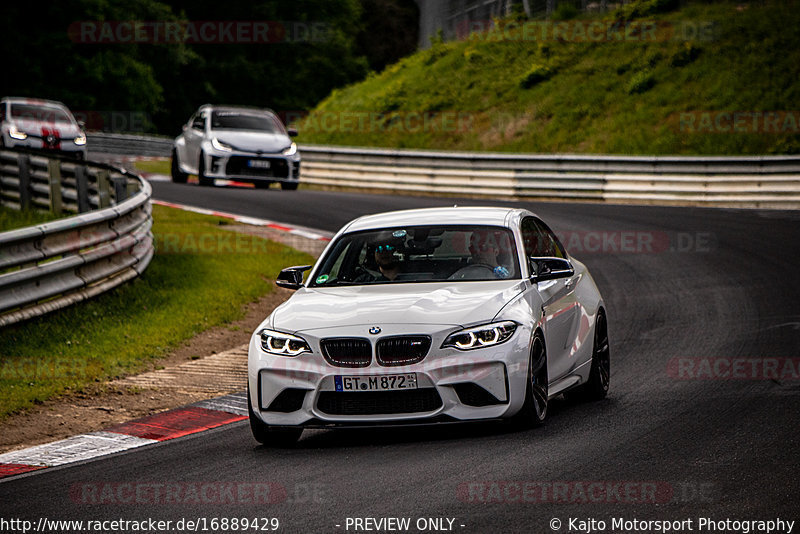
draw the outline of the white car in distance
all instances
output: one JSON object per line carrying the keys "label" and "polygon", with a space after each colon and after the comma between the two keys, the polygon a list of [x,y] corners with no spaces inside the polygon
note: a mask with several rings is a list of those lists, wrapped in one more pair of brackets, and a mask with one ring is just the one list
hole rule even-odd
{"label": "white car in distance", "polygon": [[200,107],[183,127],[183,132],[174,140],[171,161],[171,174],[173,182],[185,184],[190,174],[197,175],[200,186],[213,186],[216,178],[253,184],[258,188],[266,188],[277,181],[283,190],[294,190],[298,188],[301,158],[296,144],[290,139],[298,134],[294,129],[287,130],[277,115],[269,109],[205,105]]}

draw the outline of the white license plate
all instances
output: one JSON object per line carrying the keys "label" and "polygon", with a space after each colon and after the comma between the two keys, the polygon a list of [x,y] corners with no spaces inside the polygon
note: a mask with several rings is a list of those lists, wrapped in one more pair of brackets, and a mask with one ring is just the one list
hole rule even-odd
{"label": "white license plate", "polygon": [[334,376],[335,387],[337,392],[352,392],[389,391],[411,389],[417,389],[417,380],[416,373],[408,373],[404,374],[380,375],[364,375],[344,376],[338,375]]}
{"label": "white license plate", "polygon": [[251,168],[256,168],[269,169],[271,165],[271,162],[267,160],[249,160],[247,165]]}

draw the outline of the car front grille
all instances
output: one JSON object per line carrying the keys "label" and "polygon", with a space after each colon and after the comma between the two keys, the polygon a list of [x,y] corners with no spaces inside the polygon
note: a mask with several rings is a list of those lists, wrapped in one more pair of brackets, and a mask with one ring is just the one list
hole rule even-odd
{"label": "car front grille", "polygon": [[431,338],[428,336],[396,336],[392,337],[386,337],[379,340],[376,347],[376,358],[379,364],[386,366],[398,366],[414,364],[423,360],[429,351],[431,344]]}
{"label": "car front grille", "polygon": [[361,338],[328,338],[321,340],[320,343],[323,355],[326,361],[330,364],[337,367],[351,368],[366,367],[370,365],[372,357],[372,349],[369,340]]}
{"label": "car front grille", "polygon": [[[226,166],[226,174],[233,176],[245,176],[264,177],[287,178],[289,175],[289,167],[287,161],[282,158],[273,158],[238,156],[231,156]],[[249,164],[250,160],[262,162],[269,162],[269,168],[257,167],[251,167]]]}
{"label": "car front grille", "polygon": [[378,392],[335,392],[325,391],[320,393],[317,403],[317,407],[321,412],[331,415],[369,415],[419,413],[434,411],[442,406],[442,400],[435,388],[421,388],[414,390]]}

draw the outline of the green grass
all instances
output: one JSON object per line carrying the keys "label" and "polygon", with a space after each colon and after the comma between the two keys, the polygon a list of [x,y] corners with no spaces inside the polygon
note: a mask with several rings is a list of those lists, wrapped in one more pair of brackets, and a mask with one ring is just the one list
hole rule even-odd
{"label": "green grass", "polygon": [[[726,133],[692,132],[680,126],[680,112],[721,112],[788,111],[800,118],[800,32],[791,30],[800,26],[800,1],[693,3],[673,12],[671,0],[648,0],[627,4],[622,11],[602,18],[580,15],[565,24],[578,24],[640,17],[639,23],[657,22],[656,39],[620,41],[577,42],[573,39],[534,39],[507,25],[509,38],[499,38],[500,33],[474,34],[467,41],[437,43],[354,85],[334,91],[299,125],[301,142],[341,145],[555,153],[730,154],[800,153],[800,130],[790,122],[782,133]],[[420,115],[439,114],[426,125],[419,120]]]}
{"label": "green grass", "polygon": [[0,417],[70,391],[80,391],[89,384],[140,371],[185,340],[206,329],[238,319],[243,315],[243,305],[272,291],[272,281],[283,266],[312,262],[309,256],[276,243],[223,230],[224,221],[217,218],[154,206],[154,232],[159,252],[141,277],[97,298],[31,321],[0,329]]}
{"label": "green grass", "polygon": [[61,218],[54,214],[46,211],[30,210],[20,211],[5,207],[0,206],[0,232],[11,230],[44,223]]}
{"label": "green grass", "polygon": [[160,174],[170,176],[170,166],[171,162],[169,158],[165,160],[158,160],[136,161],[134,164],[135,169],[142,172]]}

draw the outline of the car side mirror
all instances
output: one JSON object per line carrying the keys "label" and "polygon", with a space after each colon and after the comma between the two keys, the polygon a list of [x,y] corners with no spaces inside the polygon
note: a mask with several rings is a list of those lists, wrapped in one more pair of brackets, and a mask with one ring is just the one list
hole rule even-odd
{"label": "car side mirror", "polygon": [[311,268],[313,266],[307,265],[305,266],[297,266],[284,269],[281,271],[276,280],[276,284],[277,286],[293,290],[297,290],[303,287],[303,273]]}
{"label": "car side mirror", "polygon": [[290,137],[297,137],[299,134],[298,130],[295,128],[289,128],[288,127],[287,132]]}
{"label": "car side mirror", "polygon": [[544,281],[570,277],[574,275],[574,268],[569,260],[563,258],[551,257],[529,257],[529,264],[531,276],[531,281],[536,283]]}
{"label": "car side mirror", "polygon": [[86,126],[86,122],[81,120],[77,121],[77,124],[81,130],[85,130]]}

